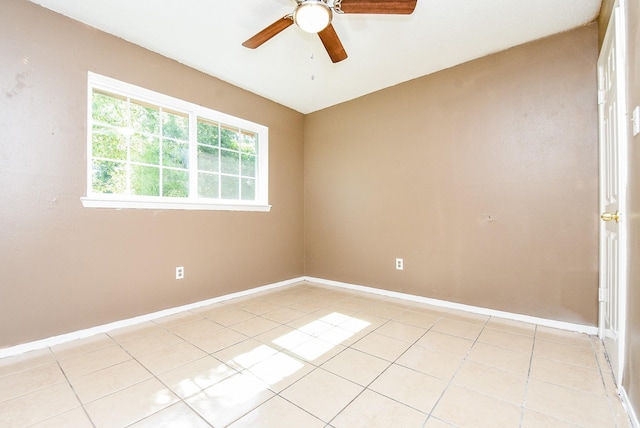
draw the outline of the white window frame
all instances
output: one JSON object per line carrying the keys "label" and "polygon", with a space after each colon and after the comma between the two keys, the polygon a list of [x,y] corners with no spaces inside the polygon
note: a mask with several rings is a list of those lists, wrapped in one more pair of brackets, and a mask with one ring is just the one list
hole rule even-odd
{"label": "white window frame", "polygon": [[[87,119],[87,195],[80,199],[84,207],[96,208],[135,209],[167,209],[254,211],[269,212],[271,207],[268,202],[268,127],[258,124],[204,107],[98,74],[88,72]],[[123,195],[98,193],[92,191],[93,162],[92,145],[92,95],[94,89],[125,96],[165,108],[189,114],[189,150],[190,196],[185,198],[156,196]],[[258,135],[256,187],[256,199],[251,201],[239,200],[199,198],[197,194],[197,162],[197,121],[198,117],[252,132]]]}

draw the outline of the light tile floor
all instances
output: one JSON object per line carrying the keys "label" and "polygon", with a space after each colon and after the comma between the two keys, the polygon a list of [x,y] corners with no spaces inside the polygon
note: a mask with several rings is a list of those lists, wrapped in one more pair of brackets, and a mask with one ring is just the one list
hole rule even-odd
{"label": "light tile floor", "polygon": [[0,361],[0,426],[5,427],[279,427],[385,428],[504,427],[630,427],[628,419],[615,392],[611,372],[596,337],[353,291],[303,283],[187,312]]}

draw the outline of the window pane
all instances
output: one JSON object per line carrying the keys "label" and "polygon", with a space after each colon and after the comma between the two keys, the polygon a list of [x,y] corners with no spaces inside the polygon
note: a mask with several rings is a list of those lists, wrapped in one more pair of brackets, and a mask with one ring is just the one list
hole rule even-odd
{"label": "window pane", "polygon": [[252,179],[248,179],[244,178],[243,180],[242,178],[242,186],[241,190],[242,200],[255,200],[255,186],[256,180]]}
{"label": "window pane", "polygon": [[256,160],[255,156],[242,154],[242,175],[248,177],[256,177]]}
{"label": "window pane", "polygon": [[104,158],[116,160],[127,160],[127,146],[126,139],[123,134],[116,129],[100,126],[93,126],[92,141],[92,157],[96,158]]}
{"label": "window pane", "polygon": [[120,194],[125,193],[127,188],[126,165],[124,162],[120,162],[97,160],[93,160],[92,174],[92,188],[93,192],[102,193],[115,193]]}
{"label": "window pane", "polygon": [[219,149],[214,148],[206,146],[198,145],[198,169],[202,171],[219,172]]}
{"label": "window pane", "polygon": [[92,95],[92,118],[96,121],[120,127],[123,127],[127,125],[127,102],[125,97],[120,97],[110,94],[94,91]]}
{"label": "window pane", "polygon": [[131,111],[131,125],[134,130],[147,133],[158,134],[160,133],[160,123],[159,119],[160,115],[158,107],[147,105],[137,101],[132,100],[130,105]]}
{"label": "window pane", "polygon": [[131,193],[135,195],[156,196],[160,196],[160,167],[154,167],[135,165],[131,165]]}
{"label": "window pane", "polygon": [[162,136],[184,140],[188,140],[189,132],[189,125],[188,116],[167,111],[163,111],[162,116]]}
{"label": "window pane", "polygon": [[89,134],[87,145],[89,166],[86,179],[88,186],[85,206],[126,207],[152,207],[196,209],[254,209],[246,201],[266,201],[268,196],[260,181],[268,172],[268,129],[261,125],[184,101],[89,72],[88,77],[89,88],[88,99],[90,110],[87,122]]}
{"label": "window pane", "polygon": [[188,197],[189,193],[189,175],[188,171],[165,169],[163,169],[163,189],[162,196],[169,197]]}
{"label": "window pane", "polygon": [[181,168],[188,168],[188,144],[178,142],[171,140],[163,139],[162,156],[162,162],[163,166],[167,166]]}
{"label": "window pane", "polygon": [[205,144],[213,146],[219,146],[219,126],[217,123],[205,121],[199,118],[197,125],[197,141],[202,144]]}
{"label": "window pane", "polygon": [[133,134],[131,138],[131,161],[154,165],[160,165],[160,145],[159,138],[157,138],[141,134]]}
{"label": "window pane", "polygon": [[221,150],[221,172],[229,174],[239,175],[240,171],[239,164],[240,166],[239,159],[240,154],[236,152],[232,152],[225,150]]}
{"label": "window pane", "polygon": [[239,178],[237,177],[221,176],[222,192],[222,196],[221,194],[222,199],[239,199]]}
{"label": "window pane", "polygon": [[199,197],[208,198],[219,198],[219,175],[216,174],[200,173],[198,175],[198,191]]}
{"label": "window pane", "polygon": [[251,154],[255,155],[257,150],[257,136],[255,133],[251,133],[243,130],[242,135],[242,139],[241,152],[244,153]]}
{"label": "window pane", "polygon": [[239,150],[239,145],[238,141],[239,137],[239,131],[240,130],[226,127],[221,127],[221,146],[228,149],[235,150]]}

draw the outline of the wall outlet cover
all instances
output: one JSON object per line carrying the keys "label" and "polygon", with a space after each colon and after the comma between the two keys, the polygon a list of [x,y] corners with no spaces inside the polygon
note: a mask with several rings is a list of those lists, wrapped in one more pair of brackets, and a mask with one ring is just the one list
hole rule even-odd
{"label": "wall outlet cover", "polygon": [[184,279],[184,267],[176,267],[176,279]]}

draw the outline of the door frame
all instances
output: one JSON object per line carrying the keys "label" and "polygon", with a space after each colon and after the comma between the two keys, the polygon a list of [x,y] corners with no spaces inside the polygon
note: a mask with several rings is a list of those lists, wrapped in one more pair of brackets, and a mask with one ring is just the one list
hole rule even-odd
{"label": "door frame", "polygon": [[[617,387],[621,389],[624,371],[626,328],[627,286],[627,230],[626,225],[628,218],[626,199],[627,179],[627,152],[628,148],[626,90],[626,25],[625,0],[615,0],[602,47],[597,61],[598,87],[598,121],[599,133],[600,169],[599,212],[604,212],[603,184],[605,179],[602,165],[603,159],[603,128],[600,98],[600,91],[602,86],[601,63],[603,58],[604,48],[611,37],[615,37],[616,50],[615,54],[616,68],[615,77],[616,81],[617,123],[615,123],[618,148],[617,164],[619,181],[619,199],[620,221],[618,228],[619,249],[618,278],[618,296],[616,309],[618,330],[616,343],[617,347],[615,357],[614,376]],[[605,336],[604,307],[606,303],[607,294],[603,287],[606,276],[605,241],[606,222],[600,222],[599,229],[600,262],[599,299],[599,338],[604,342]]]}

